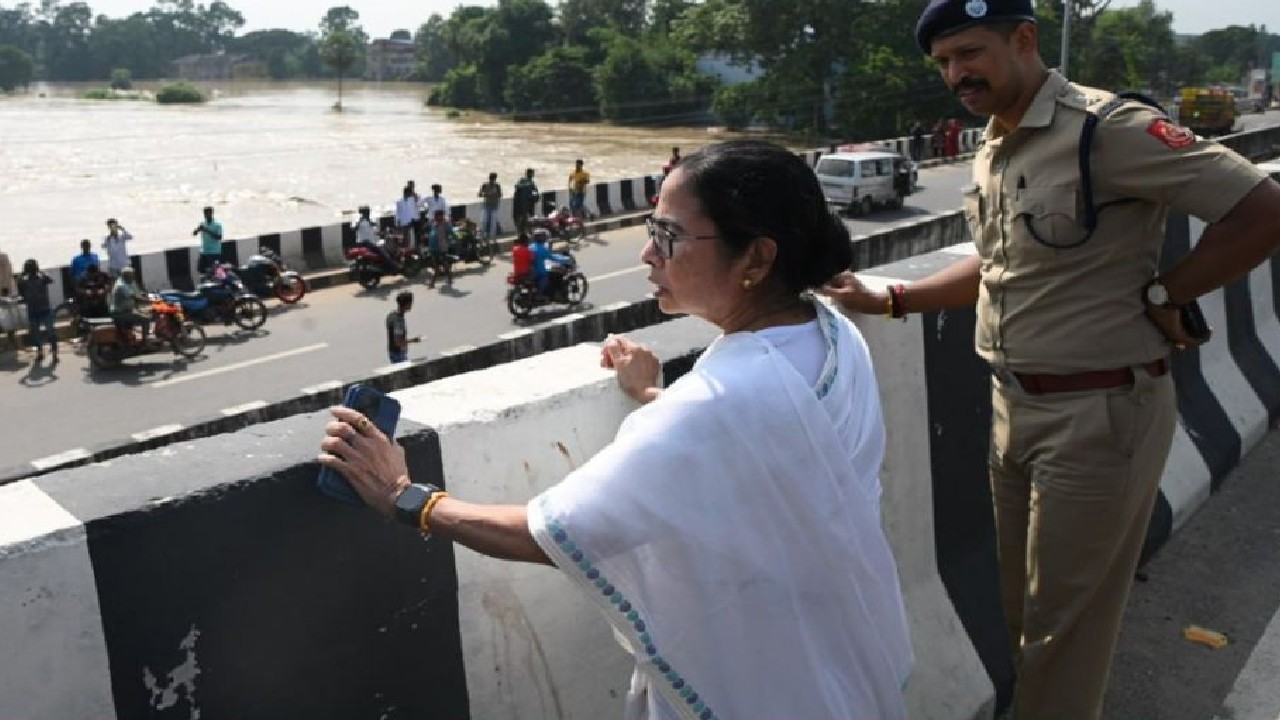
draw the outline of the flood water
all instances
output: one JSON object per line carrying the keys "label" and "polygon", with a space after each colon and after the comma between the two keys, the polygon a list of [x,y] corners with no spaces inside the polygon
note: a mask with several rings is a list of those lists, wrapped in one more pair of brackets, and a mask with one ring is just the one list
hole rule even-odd
{"label": "flood water", "polygon": [[86,236],[99,244],[108,217],[115,217],[135,235],[135,254],[196,242],[191,235],[205,205],[213,205],[229,239],[340,222],[362,203],[389,210],[410,178],[424,194],[432,183],[440,183],[452,204],[471,202],[490,171],[497,173],[507,195],[523,168],[534,167],[542,190],[563,189],[575,158],[582,157],[596,182],[658,172],[675,144],[685,151],[728,136],[701,128],[649,129],[583,124],[516,123],[476,113],[449,120],[441,109],[424,107],[425,85],[347,83],[342,114],[331,110],[337,96],[334,83],[205,83],[216,99],[199,107],[163,106],[148,102],[78,100],[88,85],[35,85],[29,94],[0,99],[0,246],[17,265],[30,256],[47,265],[66,264]]}

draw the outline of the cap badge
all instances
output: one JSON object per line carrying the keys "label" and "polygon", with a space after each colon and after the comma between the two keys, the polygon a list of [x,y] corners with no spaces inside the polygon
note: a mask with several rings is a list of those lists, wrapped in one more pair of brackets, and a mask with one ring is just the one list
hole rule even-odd
{"label": "cap badge", "polygon": [[989,9],[986,0],[969,0],[964,7],[966,14],[971,18],[975,19],[985,17]]}

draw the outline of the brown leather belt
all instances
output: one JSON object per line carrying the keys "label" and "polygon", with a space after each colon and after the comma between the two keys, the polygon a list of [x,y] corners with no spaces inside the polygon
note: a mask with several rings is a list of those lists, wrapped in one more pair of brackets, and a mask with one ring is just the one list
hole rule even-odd
{"label": "brown leather belt", "polygon": [[[1011,375],[1024,392],[1030,394],[1045,394],[1109,389],[1133,385],[1134,379],[1133,368],[1125,367],[1114,369],[1067,374],[1045,374],[1009,372],[996,372],[999,377],[1006,378]],[[1169,370],[1168,362],[1164,358],[1139,366],[1154,378],[1165,375]]]}

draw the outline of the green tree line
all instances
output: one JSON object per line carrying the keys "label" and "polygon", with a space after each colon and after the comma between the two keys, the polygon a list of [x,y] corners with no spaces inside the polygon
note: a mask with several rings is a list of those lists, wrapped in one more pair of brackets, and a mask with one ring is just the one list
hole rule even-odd
{"label": "green tree line", "polygon": [[[500,0],[493,6],[460,5],[447,17],[432,14],[414,33],[398,29],[391,37],[415,42],[418,80],[437,84],[428,101],[436,105],[507,113],[517,119],[688,124],[710,119],[738,127],[755,121],[794,131],[856,139],[900,133],[917,120],[928,128],[937,117],[963,117],[964,111],[942,85],[933,66],[915,45],[911,32],[924,0],[561,0]],[[251,55],[253,75],[276,79],[362,76],[368,38],[351,6],[330,8],[313,33],[276,29],[240,34],[245,19],[225,1],[156,0],[152,8],[119,19],[95,14],[86,2],[41,1],[0,7],[0,89],[21,86],[32,79],[56,81],[105,80],[119,69],[140,80],[172,76],[171,61],[188,54],[224,52]],[[1074,0],[1069,77],[1105,88],[1147,90],[1168,98],[1179,86],[1213,83],[1237,84],[1250,67],[1270,65],[1270,53],[1280,51],[1280,38],[1261,27],[1230,26],[1188,39],[1173,34],[1172,16],[1150,0],[1125,8],[1109,8],[1109,0]],[[1037,0],[1044,56],[1051,66],[1058,62],[1063,1]],[[718,58],[755,70],[754,81],[727,85],[699,70],[699,59]]]}

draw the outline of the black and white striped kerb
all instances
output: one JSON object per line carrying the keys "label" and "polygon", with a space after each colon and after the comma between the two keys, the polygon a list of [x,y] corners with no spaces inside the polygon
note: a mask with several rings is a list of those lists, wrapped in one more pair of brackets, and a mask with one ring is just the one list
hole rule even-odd
{"label": "black and white striped kerb", "polygon": [[[74,469],[4,488],[25,486],[57,503],[80,522],[90,566],[67,568],[45,563],[41,572],[50,577],[74,574],[77,596],[99,607],[95,635],[60,648],[31,648],[32,656],[53,655],[83,671],[74,678],[23,665],[22,656],[10,653],[1,661],[10,682],[45,674],[48,683],[26,682],[20,695],[0,691],[0,717],[149,717],[464,718],[470,715],[459,630],[454,551],[449,543],[428,541],[365,510],[343,506],[316,493],[314,456],[328,413],[301,416],[98,466]],[[41,575],[9,576],[20,561],[11,554],[0,561],[0,592],[9,615],[34,627],[60,621],[60,614],[77,606],[67,598],[42,594]],[[444,485],[437,435],[407,421],[402,429],[411,472],[422,480]],[[110,687],[110,697],[76,715],[67,699],[90,687]],[[56,643],[56,634],[35,636]]]}

